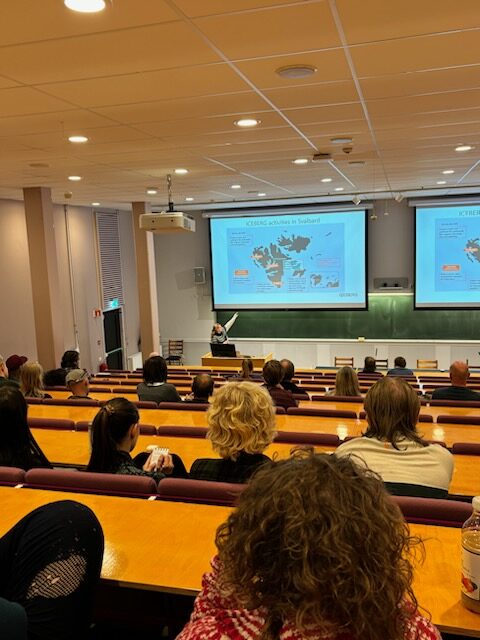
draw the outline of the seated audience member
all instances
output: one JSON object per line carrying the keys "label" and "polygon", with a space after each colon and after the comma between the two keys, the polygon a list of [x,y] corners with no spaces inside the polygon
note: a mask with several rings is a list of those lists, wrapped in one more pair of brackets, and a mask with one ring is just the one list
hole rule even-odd
{"label": "seated audience member", "polygon": [[411,369],[406,368],[406,361],[404,357],[399,356],[394,359],[394,368],[389,370],[387,374],[389,376],[393,376],[406,377],[415,375]]}
{"label": "seated audience member", "polygon": [[440,387],[434,390],[431,396],[433,400],[459,400],[457,401],[467,400],[480,401],[480,394],[474,390],[467,387],[467,382],[470,375],[468,366],[465,362],[455,361],[450,367],[449,373],[451,382],[451,386]]}
{"label": "seated audience member", "polygon": [[49,394],[44,392],[43,381],[43,369],[38,362],[27,362],[20,368],[20,388],[23,394],[27,398],[52,398]]}
{"label": "seated audience member", "polygon": [[262,453],[271,443],[275,435],[275,417],[272,401],[267,391],[255,383],[247,382],[233,382],[218,389],[213,396],[207,415],[209,429],[207,435],[211,442],[213,450],[220,455],[222,459],[197,459],[192,465],[189,476],[194,479],[236,483],[246,483],[251,475],[262,465],[271,460]]}
{"label": "seated audience member", "polygon": [[0,354],[0,387],[5,386],[12,386],[18,388],[19,385],[13,380],[9,380],[9,372],[4,359]]}
{"label": "seated audience member", "polygon": [[28,426],[27,417],[28,407],[26,401],[19,388],[12,385],[0,386],[0,466],[17,467],[27,470],[38,467],[51,468],[50,463],[38,445]]}
{"label": "seated audience member", "polygon": [[361,398],[362,396],[360,391],[358,378],[356,372],[350,367],[346,366],[339,369],[336,374],[335,384],[335,388],[327,392],[326,395],[339,396],[352,396]]}
{"label": "seated audience member", "polygon": [[53,369],[45,371],[43,381],[45,386],[48,387],[61,386],[65,386],[66,376],[67,372],[61,368]]}
{"label": "seated audience member", "polygon": [[308,400],[308,395],[306,391],[297,386],[297,385],[291,381],[295,374],[295,370],[293,362],[287,359],[282,359],[280,363],[283,369],[284,375],[282,380],[281,385],[285,390],[289,391],[293,394],[305,395]]}
{"label": "seated audience member", "polygon": [[392,493],[400,495],[420,495],[426,497],[443,497],[447,495],[453,472],[454,463],[452,454],[443,446],[436,444],[429,444],[423,440],[417,431],[416,426],[420,409],[420,402],[417,394],[407,382],[398,377],[384,377],[370,388],[366,396],[364,405],[367,417],[368,427],[362,437],[353,439],[339,446],[336,451],[337,456],[353,455],[360,459],[373,471],[380,475]]}
{"label": "seated audience member", "polygon": [[299,405],[293,397],[292,392],[285,389],[281,385],[284,375],[284,370],[281,364],[278,360],[271,360],[266,362],[263,368],[263,376],[265,383],[263,386],[267,389],[275,405],[286,409],[289,407],[295,407]]}
{"label": "seated audience member", "polygon": [[79,368],[79,358],[80,360],[79,352],[75,350],[68,350],[64,352],[61,361],[61,367],[68,372],[68,371]]}
{"label": "seated audience member", "polygon": [[214,382],[210,374],[204,373],[200,373],[195,376],[192,383],[192,392],[189,396],[185,398],[185,402],[202,403],[209,403],[209,397],[213,394],[214,386]]}
{"label": "seated audience member", "polygon": [[187,473],[180,458],[169,454],[162,455],[156,462],[153,458],[153,453],[147,455],[143,453],[139,454],[138,459],[132,459],[130,454],[136,446],[139,434],[139,413],[135,405],[125,398],[113,398],[102,407],[93,420],[91,432],[91,456],[86,470],[93,472],[148,476],[158,481],[162,479],[167,475],[175,475],[179,477],[187,477]]}
{"label": "seated audience member", "polygon": [[252,359],[248,357],[243,359],[242,363],[241,370],[238,374],[233,377],[233,379],[250,380],[262,380],[262,375],[253,371],[254,367]]}
{"label": "seated audience member", "polygon": [[27,362],[28,358],[25,356],[20,356],[15,354],[8,357],[5,363],[8,369],[8,375],[9,379],[14,381],[20,384],[20,368]]}
{"label": "seated audience member", "polygon": [[66,387],[73,393],[68,398],[68,400],[79,399],[91,399],[89,395],[89,380],[88,373],[82,369],[72,369],[67,373],[65,381]]}
{"label": "seated audience member", "polygon": [[36,509],[25,516],[0,539],[0,562],[1,570],[0,593],[0,637],[5,640],[46,640],[61,639],[82,640],[90,636],[89,630],[95,591],[99,582],[104,548],[104,539],[101,525],[91,508],[74,501],[64,500],[49,503]]}
{"label": "seated audience member", "polygon": [[384,374],[376,370],[376,359],[370,356],[366,356],[364,360],[364,367],[361,373],[363,373],[373,375],[377,375],[375,376],[380,377]]}
{"label": "seated audience member", "polygon": [[167,402],[182,402],[175,385],[166,382],[168,373],[167,364],[164,358],[160,356],[152,356],[145,361],[143,369],[143,375],[144,381],[137,386],[137,393],[140,401]]}
{"label": "seated audience member", "polygon": [[399,508],[392,502],[378,478],[348,460],[324,454],[292,457],[266,466],[255,475],[240,496],[237,508],[217,530],[216,543],[218,554],[212,561],[212,570],[203,577],[202,590],[197,597],[190,620],[176,640],[228,639],[233,640],[366,640],[440,640],[440,635],[434,626],[419,613],[412,585],[414,570],[414,546],[420,542],[411,537]]}

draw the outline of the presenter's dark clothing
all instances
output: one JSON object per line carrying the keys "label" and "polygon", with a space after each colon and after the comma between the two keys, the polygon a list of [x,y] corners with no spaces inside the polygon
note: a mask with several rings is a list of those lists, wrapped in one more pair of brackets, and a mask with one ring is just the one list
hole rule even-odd
{"label": "presenter's dark clothing", "polygon": [[257,469],[262,465],[271,461],[265,454],[250,454],[242,452],[235,461],[229,458],[221,459],[198,459],[193,462],[189,475],[190,479],[231,483],[246,483]]}
{"label": "presenter's dark clothing", "polygon": [[288,391],[281,387],[277,386],[272,386],[262,385],[267,389],[270,394],[274,404],[279,407],[282,407],[286,409],[290,407],[297,407],[298,405],[297,401],[293,397],[292,391]]}
{"label": "presenter's dark clothing", "polygon": [[284,389],[291,392],[293,394],[298,394],[305,395],[308,399],[308,393],[304,390],[299,387],[294,383],[290,380],[289,381],[283,380],[281,384]]}
{"label": "presenter's dark clothing", "polygon": [[0,539],[0,638],[7,640],[78,640],[87,638],[95,588],[99,580],[103,554],[104,542],[102,528],[94,513],[87,507],[75,501],[56,501],[36,509],[24,517]]}
{"label": "presenter's dark clothing", "polygon": [[181,402],[181,398],[175,386],[169,383],[146,383],[142,382],[137,387],[137,393],[140,401],[151,401],[159,403],[162,402]]}
{"label": "presenter's dark clothing", "polygon": [[412,376],[414,375],[413,371],[407,368],[403,368],[397,367],[388,371],[387,375],[390,376],[394,376],[405,377]]}
{"label": "presenter's dark clothing", "polygon": [[480,401],[480,393],[466,387],[460,386],[455,386],[451,386],[438,388],[433,391],[432,396],[432,400],[476,401]]}

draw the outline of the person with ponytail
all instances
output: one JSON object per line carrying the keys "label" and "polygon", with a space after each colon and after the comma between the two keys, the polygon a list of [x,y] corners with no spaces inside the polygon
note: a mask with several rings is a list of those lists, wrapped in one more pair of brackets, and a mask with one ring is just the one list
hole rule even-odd
{"label": "person with ponytail", "polygon": [[141,453],[134,460],[130,454],[137,444],[139,433],[139,413],[135,405],[125,398],[113,398],[107,402],[97,414],[92,422],[91,444],[92,448],[91,455],[87,470],[93,472],[148,476],[158,481],[162,479],[167,475],[174,475],[178,477],[187,477],[187,473],[181,460],[178,456],[168,454],[162,456],[155,462],[152,455]]}
{"label": "person with ponytail", "polygon": [[218,554],[212,561],[212,572],[206,573],[189,622],[176,640],[402,640],[441,640],[437,628],[419,613],[412,586],[416,546],[422,542],[411,535],[399,508],[391,499],[378,476],[349,459],[325,454],[317,455],[296,450],[290,458],[266,465],[259,469],[239,497],[237,508],[217,530],[216,539]]}
{"label": "person with ponytail", "polygon": [[51,468],[51,464],[37,443],[29,428],[27,420],[27,403],[19,388],[12,385],[0,386],[0,466],[17,467],[27,470],[38,467]]}

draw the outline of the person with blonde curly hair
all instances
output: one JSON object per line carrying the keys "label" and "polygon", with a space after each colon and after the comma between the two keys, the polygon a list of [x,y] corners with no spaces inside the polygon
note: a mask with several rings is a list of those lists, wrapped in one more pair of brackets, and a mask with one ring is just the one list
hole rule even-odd
{"label": "person with blonde curly hair", "polygon": [[217,390],[207,411],[208,431],[207,436],[211,441],[213,450],[220,455],[222,459],[197,459],[192,465],[189,476],[194,479],[238,483],[245,483],[259,467],[271,460],[263,453],[275,437],[275,415],[272,401],[268,392],[253,382],[231,382]]}
{"label": "person with blonde curly hair", "polygon": [[43,375],[43,367],[37,362],[28,361],[21,366],[20,371],[20,388],[23,394],[27,398],[52,398],[49,394],[44,392]]}
{"label": "person with blonde curly hair", "polygon": [[355,465],[351,460],[327,454],[316,455],[300,453],[288,459],[273,463],[260,469],[240,496],[238,507],[217,530],[216,539],[218,554],[212,561],[212,571],[205,576],[189,622],[178,636],[177,640],[376,640],[440,640],[440,634],[430,622],[419,614],[412,586],[414,553],[420,541],[412,537],[399,509],[390,498],[376,475]]}

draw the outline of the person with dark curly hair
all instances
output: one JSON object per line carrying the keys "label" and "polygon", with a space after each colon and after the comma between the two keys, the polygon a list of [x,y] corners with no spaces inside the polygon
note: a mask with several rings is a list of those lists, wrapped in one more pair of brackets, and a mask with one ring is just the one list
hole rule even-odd
{"label": "person with dark curly hair", "polygon": [[257,472],[240,497],[238,507],[217,530],[216,541],[218,554],[212,562],[212,572],[206,574],[190,620],[176,640],[345,640],[440,640],[440,634],[430,622],[419,614],[412,586],[414,549],[420,541],[412,537],[400,511],[388,495],[378,477],[347,459],[325,454],[317,455],[300,452],[292,457],[263,467]]}

